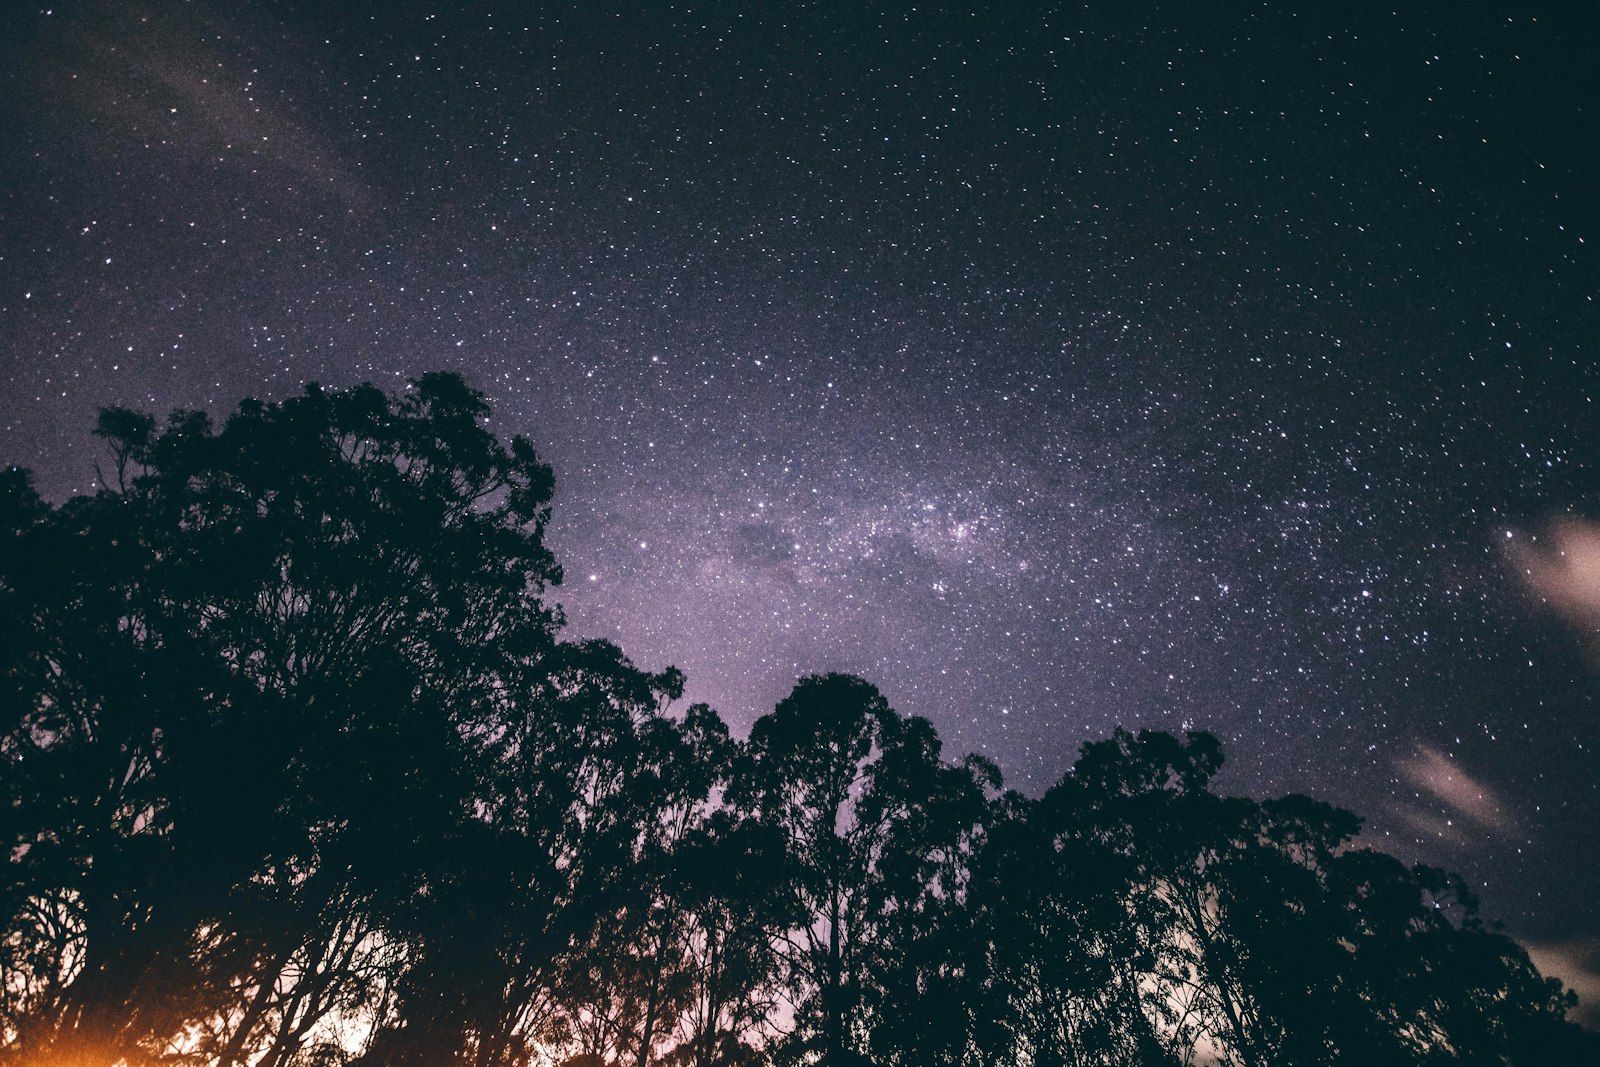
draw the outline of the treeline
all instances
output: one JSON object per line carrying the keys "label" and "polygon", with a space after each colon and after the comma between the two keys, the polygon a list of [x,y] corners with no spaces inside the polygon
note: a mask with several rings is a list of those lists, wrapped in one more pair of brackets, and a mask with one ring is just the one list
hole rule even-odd
{"label": "treeline", "polygon": [[201,414],[102,413],[103,491],[49,507],[15,468],[0,478],[0,780],[6,871],[0,903],[0,1064],[501,1067],[516,1065],[1090,1065],[1551,1064],[1600,1062],[1596,1037],[1564,1019],[1572,1000],[1512,942],[1484,926],[1460,880],[1355,845],[1356,816],[1301,796],[1258,802],[1209,791],[1223,756],[1211,735],[1121,734],[1086,746],[1074,770],[1038,800],[1003,790],[998,770],[979,758],[948,762],[928,721],[896,714],[865,680],[839,675],[806,678],[740,742],[707,706],[677,710],[682,675],[639,671],[611,643],[567,640],[548,592],[561,573],[543,541],[554,479],[528,442],[489,434],[483,399],[453,375],[427,375],[397,398],[369,386],[241,406],[219,430]]}

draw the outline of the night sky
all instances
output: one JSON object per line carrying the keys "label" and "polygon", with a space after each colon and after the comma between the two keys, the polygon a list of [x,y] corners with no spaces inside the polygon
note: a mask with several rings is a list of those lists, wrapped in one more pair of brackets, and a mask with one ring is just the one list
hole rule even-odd
{"label": "night sky", "polygon": [[[614,637],[642,667],[682,666],[690,689],[742,730],[809,671],[861,672],[901,711],[931,717],[952,754],[983,752],[1023,791],[1041,792],[1112,727],[1213,730],[1230,753],[1225,788],[1258,795],[1301,790],[1362,812],[1372,844],[1467,874],[1487,906],[1570,982],[1600,967],[1600,678],[1584,638],[1600,618],[1549,550],[1600,545],[1560,517],[1600,518],[1600,308],[1600,17],[1584,5],[1258,4],[673,4],[129,3],[7,4],[0,26],[0,461],[31,467],[51,499],[93,489],[97,407],[230,409],[239,399],[370,380],[394,390],[429,369],[461,370],[493,402],[495,430],[529,434],[558,473],[553,543],[568,575],[559,595],[577,634]],[[1600,547],[1580,575],[1600,589]]]}

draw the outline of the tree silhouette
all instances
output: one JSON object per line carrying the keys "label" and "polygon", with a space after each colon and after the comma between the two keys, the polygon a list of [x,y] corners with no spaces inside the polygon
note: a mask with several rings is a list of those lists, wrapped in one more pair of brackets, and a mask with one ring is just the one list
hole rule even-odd
{"label": "tree silhouette", "polygon": [[916,927],[938,911],[933,901],[959,892],[963,839],[980,816],[982,764],[953,767],[942,764],[937,736],[926,719],[899,717],[870,683],[836,674],[803,678],[790,696],[753,726],[745,765],[730,789],[730,802],[786,841],[788,868],[786,890],[799,923],[780,938],[780,952],[793,1013],[794,1031],[774,1051],[797,1062],[813,1056],[828,1067],[868,1062],[875,1027],[905,1005],[890,1004],[874,977],[907,966]]}
{"label": "tree silhouette", "polygon": [[549,595],[561,572],[544,543],[554,479],[528,442],[489,434],[484,399],[454,375],[428,374],[397,397],[367,386],[243,404],[218,428],[194,411],[157,419],[114,408],[99,418],[101,491],[51,506],[19,469],[0,471],[0,826],[9,859],[0,891],[0,1064],[501,1067],[536,1063],[613,1067],[1144,1065],[1586,1064],[1600,1062],[1600,1037],[1566,1021],[1575,999],[1483,919],[1461,879],[1360,847],[1357,816],[1306,797],[1226,798],[1211,789],[1223,753],[1210,734],[1122,733],[1085,745],[1075,767],[1039,799],[1002,791],[998,769],[979,759],[949,762],[929,721],[899,715],[868,681],[839,674],[806,677],[739,742],[708,706],[675,711],[684,676],[639,670],[615,644],[567,639]]}
{"label": "tree silhouette", "polygon": [[366,387],[333,394],[315,388],[281,405],[244,404],[219,433],[197,413],[176,413],[158,434],[152,420],[112,410],[99,422],[116,464],[116,487],[45,514],[34,508],[5,583],[17,624],[34,638],[21,701],[7,724],[7,775],[24,789],[11,898],[61,917],[54,956],[25,972],[32,991],[15,1009],[17,1049],[104,1061],[157,1059],[179,1031],[220,1062],[289,1058],[327,1013],[381,1000],[406,895],[426,883],[419,862],[458,815],[475,777],[465,729],[483,715],[496,660],[527,659],[553,648],[556,617],[537,597],[560,574],[541,540],[553,479],[524,440],[504,447],[478,425],[487,408],[457,377],[428,375],[400,400]]}
{"label": "tree silhouette", "polygon": [[696,833],[683,842],[678,854],[687,919],[683,966],[688,979],[688,1001],[679,1021],[677,1042],[664,1061],[689,1067],[740,1067],[761,1061],[753,1042],[768,1037],[779,999],[778,976],[781,937],[800,919],[788,887],[784,839],[769,828],[723,808],[713,811]]}

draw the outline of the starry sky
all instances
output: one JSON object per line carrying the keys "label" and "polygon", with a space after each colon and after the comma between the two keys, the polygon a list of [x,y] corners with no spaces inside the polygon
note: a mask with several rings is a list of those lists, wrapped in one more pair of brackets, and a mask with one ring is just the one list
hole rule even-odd
{"label": "starry sky", "polygon": [[553,543],[568,572],[560,596],[576,633],[616,638],[642,667],[682,666],[690,689],[743,729],[809,671],[853,670],[876,682],[899,710],[931,717],[952,751],[988,754],[1023,791],[1042,791],[1112,727],[1213,730],[1231,755],[1224,787],[1257,795],[1302,790],[1362,812],[1371,843],[1467,873],[1487,907],[1572,983],[1600,974],[1600,708],[1593,612],[1571,607],[1559,562],[1600,514],[1596,260],[1600,17],[1578,4],[1119,4],[149,2],[8,3],[0,24],[0,461],[31,467],[52,499],[93,489],[93,414],[103,404],[228,411],[239,398],[460,370],[489,396],[496,430],[529,434],[558,472]]}

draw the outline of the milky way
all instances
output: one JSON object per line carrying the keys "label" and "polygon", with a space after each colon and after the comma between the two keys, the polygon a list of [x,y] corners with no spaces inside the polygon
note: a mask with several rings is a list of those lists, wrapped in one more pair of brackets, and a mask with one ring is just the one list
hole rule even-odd
{"label": "milky way", "polygon": [[1080,744],[1117,726],[1212,730],[1223,738],[1240,792],[1308,791],[1364,813],[1367,838],[1406,857],[1462,869],[1516,933],[1570,954],[1600,943],[1591,886],[1600,845],[1600,706],[1585,644],[1519,580],[1517,562],[1558,517],[1596,513],[1596,143],[1600,80],[1593,16],[1529,15],[1525,4],[1368,14],[1267,4],[1146,7],[747,5],[120,4],[106,1],[0,14],[0,460],[31,466],[52,498],[93,489],[93,412],[102,404],[226,411],[239,399],[370,380],[394,389],[428,369],[462,370],[493,402],[495,429],[531,435],[559,475],[555,544],[573,631],[614,637],[643,666],[681,665],[691,690],[742,728],[812,670],[855,670],[877,683],[900,710],[932,717],[952,753],[982,751],[1032,793],[1068,769]]}

